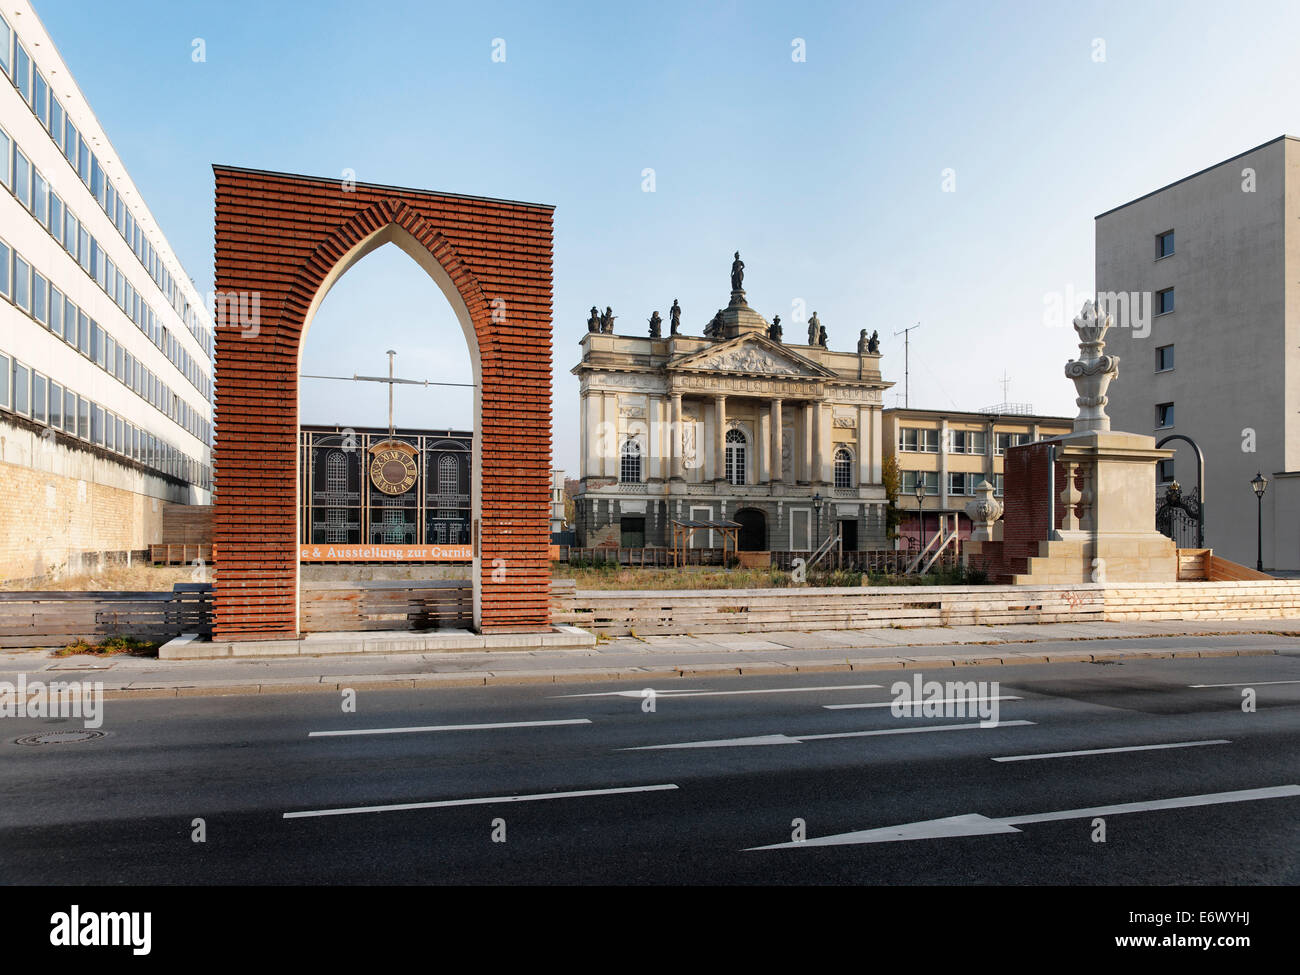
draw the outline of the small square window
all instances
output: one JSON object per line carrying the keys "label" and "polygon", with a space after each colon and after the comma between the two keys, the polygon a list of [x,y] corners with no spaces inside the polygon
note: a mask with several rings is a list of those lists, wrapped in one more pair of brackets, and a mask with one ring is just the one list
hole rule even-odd
{"label": "small square window", "polygon": [[1175,235],[1173,229],[1156,235],[1156,258],[1157,260],[1174,254],[1175,240]]}
{"label": "small square window", "polygon": [[1174,426],[1174,402],[1157,404],[1155,409],[1156,415],[1156,428],[1161,429]]}
{"label": "small square window", "polygon": [[1157,465],[1157,480],[1159,484],[1169,484],[1175,480],[1174,460],[1171,458],[1160,460]]}
{"label": "small square window", "polygon": [[1171,371],[1174,367],[1174,346],[1171,345],[1156,348],[1156,372]]}
{"label": "small square window", "polygon": [[1156,314],[1161,315],[1174,312],[1174,288],[1169,288],[1156,292]]}

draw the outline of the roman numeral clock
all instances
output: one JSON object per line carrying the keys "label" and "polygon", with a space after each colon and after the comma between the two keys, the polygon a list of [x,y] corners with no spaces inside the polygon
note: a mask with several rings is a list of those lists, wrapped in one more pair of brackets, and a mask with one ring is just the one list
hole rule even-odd
{"label": "roman numeral clock", "polygon": [[371,458],[369,472],[372,484],[380,491],[387,495],[394,496],[404,494],[414,486],[418,478],[418,469],[416,461],[417,449],[411,445],[398,440],[385,440],[370,446]]}

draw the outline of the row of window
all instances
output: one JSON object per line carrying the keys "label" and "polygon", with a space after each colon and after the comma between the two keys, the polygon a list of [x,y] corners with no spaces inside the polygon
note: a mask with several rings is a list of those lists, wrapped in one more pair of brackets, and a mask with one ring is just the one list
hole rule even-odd
{"label": "row of window", "polygon": [[108,177],[94,152],[63,109],[54,93],[7,22],[0,16],[0,65],[69,163],[74,173],[86,186],[131,248],[146,271],[210,358],[212,353],[211,331],[203,323],[197,311],[186,299],[178,283],[145,235],[112,180]]}
{"label": "row of window", "polygon": [[156,471],[181,479],[205,489],[211,488],[211,471],[208,467],[162,439],[153,435],[45,376],[13,357],[0,352],[0,408],[70,434],[139,462]]}
{"label": "row of window", "polygon": [[[901,471],[900,502],[905,508],[907,497],[914,497],[918,478],[923,483],[927,497],[938,495],[940,473],[936,471]],[[974,496],[979,483],[988,478],[985,474],[964,472],[950,472],[948,476],[948,494]],[[992,482],[996,496],[1003,496],[1004,474],[994,474]]]}
{"label": "row of window", "polygon": [[[728,483],[738,485],[746,484],[747,437],[742,430],[732,429],[726,433],[724,456],[725,469],[724,476]],[[640,483],[643,478],[642,447],[636,439],[627,439],[620,450],[620,483]],[[834,487],[839,488],[853,488],[854,482],[852,455],[847,448],[841,447],[836,450],[833,463],[834,475]]]}
{"label": "row of window", "polygon": [[176,393],[138,359],[115,341],[111,335],[61,292],[16,251],[0,239],[0,294],[128,387],[204,443],[210,443],[210,424],[207,418]]}
{"label": "row of window", "polygon": [[[940,430],[936,429],[899,427],[898,450],[902,452],[916,452],[939,453]],[[950,430],[947,452],[954,454],[985,455],[987,447],[987,437],[984,431]],[[995,455],[1000,456],[1010,447],[1033,442],[1033,436],[1029,433],[995,433]]]}
{"label": "row of window", "polygon": [[33,215],[37,220],[150,340],[207,399],[211,399],[211,385],[206,365],[190,355],[123,273],[108,257],[95,238],[64,203],[4,130],[0,128],[0,180]]}

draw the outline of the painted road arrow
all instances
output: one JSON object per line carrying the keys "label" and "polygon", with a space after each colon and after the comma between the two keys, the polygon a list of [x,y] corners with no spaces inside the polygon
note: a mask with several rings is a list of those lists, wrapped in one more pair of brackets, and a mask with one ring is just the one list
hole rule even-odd
{"label": "painted road arrow", "polygon": [[992,819],[979,814],[970,814],[840,834],[751,848],[745,851],[783,849],[819,846],[855,845],[897,841],[943,838],[1023,832],[1015,826],[1034,823],[1221,804],[1276,798],[1300,796],[1300,785],[1290,785],[1145,801]]}
{"label": "painted road arrow", "polygon": [[697,741],[624,748],[618,750],[652,750],[782,745],[821,740],[906,734],[970,730],[989,730],[1005,727],[1033,725],[1034,721],[1016,720],[986,725],[979,723],[970,723],[819,734],[792,736],[773,734],[726,739]]}

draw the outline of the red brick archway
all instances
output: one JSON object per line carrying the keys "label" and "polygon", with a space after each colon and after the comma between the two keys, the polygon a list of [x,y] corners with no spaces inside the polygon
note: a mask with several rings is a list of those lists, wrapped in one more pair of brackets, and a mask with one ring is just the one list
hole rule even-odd
{"label": "red brick archway", "polygon": [[216,166],[216,356],[214,561],[216,570],[214,638],[228,641],[296,636],[298,625],[298,377],[302,343],[319,303],[337,278],[365,254],[387,242],[396,243],[428,271],[458,314],[475,367],[474,562],[475,620],[483,632],[535,631],[549,628],[548,520],[551,400],[552,208],[547,206]]}

